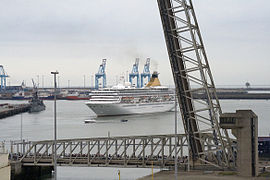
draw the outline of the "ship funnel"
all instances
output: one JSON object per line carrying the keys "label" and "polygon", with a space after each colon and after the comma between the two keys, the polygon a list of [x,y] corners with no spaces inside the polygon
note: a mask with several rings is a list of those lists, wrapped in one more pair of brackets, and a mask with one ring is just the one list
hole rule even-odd
{"label": "ship funnel", "polygon": [[160,82],[158,78],[158,74],[160,74],[156,71],[154,71],[150,80],[146,86],[146,87],[161,86]]}

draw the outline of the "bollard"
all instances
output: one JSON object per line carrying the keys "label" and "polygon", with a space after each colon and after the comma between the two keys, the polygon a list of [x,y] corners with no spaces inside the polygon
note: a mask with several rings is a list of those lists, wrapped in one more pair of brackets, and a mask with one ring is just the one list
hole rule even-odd
{"label": "bollard", "polygon": [[154,180],[153,167],[153,160],[152,163],[152,180]]}
{"label": "bollard", "polygon": [[118,172],[119,180],[120,180],[120,170],[118,170]]}

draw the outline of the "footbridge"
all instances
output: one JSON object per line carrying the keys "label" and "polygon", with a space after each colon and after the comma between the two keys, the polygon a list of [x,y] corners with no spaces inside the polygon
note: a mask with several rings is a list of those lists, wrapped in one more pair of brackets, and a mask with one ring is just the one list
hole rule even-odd
{"label": "footbridge", "polygon": [[[64,139],[56,141],[57,165],[62,166],[92,166],[107,167],[111,166],[130,167],[152,167],[150,166],[166,168],[174,166],[175,154],[175,149],[177,152],[177,162],[179,167],[184,166],[187,162],[188,145],[186,135],[184,134],[170,134],[166,135],[133,136],[109,137],[90,138],[76,139]],[[53,166],[54,162],[54,140],[46,140],[44,141],[31,141],[11,142],[10,149],[10,160],[14,162],[20,162],[22,166]],[[215,151],[216,147],[213,147],[211,142],[213,137],[211,134],[203,134],[204,144],[206,149],[211,153],[211,151]],[[207,159],[201,158],[202,164],[212,164],[208,155]]]}

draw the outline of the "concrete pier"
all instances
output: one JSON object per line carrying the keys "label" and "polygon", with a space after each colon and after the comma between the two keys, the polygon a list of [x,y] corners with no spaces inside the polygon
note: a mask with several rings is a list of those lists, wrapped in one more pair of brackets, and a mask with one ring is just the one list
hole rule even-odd
{"label": "concrete pier", "polygon": [[14,180],[19,180],[23,179],[32,180],[40,179],[42,177],[51,177],[53,168],[53,166],[23,166],[21,162],[17,161],[13,161],[10,163],[11,167],[11,179]]}
{"label": "concrete pier", "polygon": [[0,153],[0,179],[3,180],[10,180],[10,167],[8,161],[8,154],[6,153]]}
{"label": "concrete pier", "polygon": [[[217,95],[219,99],[254,99],[263,100],[270,99],[270,93],[256,93],[234,92],[217,92]],[[198,94],[193,94],[193,97],[196,99],[206,99],[206,94],[202,94],[196,93]]]}
{"label": "concrete pier", "polygon": [[258,118],[256,114],[251,110],[237,110],[236,113],[225,113],[221,114],[220,119],[220,124],[222,128],[227,129],[232,129],[232,133],[237,139],[237,159],[236,163],[237,167],[237,171],[238,171],[240,176],[256,177],[258,174]]}
{"label": "concrete pier", "polygon": [[8,104],[0,104],[0,119],[11,116],[21,113],[29,111],[30,105],[28,104],[12,104],[14,105]]}
{"label": "concrete pier", "polygon": [[[269,180],[269,178],[268,176],[264,177],[255,177],[257,178],[251,177],[244,177],[240,176],[233,171],[208,171],[195,171],[193,170],[189,172],[185,171],[178,171],[177,175],[177,179],[180,180]],[[168,171],[164,170],[154,174],[152,179],[152,175],[150,175],[137,179],[138,180],[153,180],[151,179],[158,180],[171,180],[175,179],[175,172],[173,171]]]}

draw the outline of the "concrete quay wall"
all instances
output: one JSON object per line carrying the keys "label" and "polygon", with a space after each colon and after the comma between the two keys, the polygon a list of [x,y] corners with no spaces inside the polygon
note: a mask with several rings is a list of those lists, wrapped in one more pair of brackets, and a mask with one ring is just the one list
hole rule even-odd
{"label": "concrete quay wall", "polygon": [[20,113],[29,111],[30,107],[30,105],[28,104],[18,104],[14,105],[6,104],[3,105],[4,104],[0,105],[0,119],[11,116],[15,115]]}
{"label": "concrete quay wall", "polygon": [[10,176],[11,168],[8,161],[8,154],[6,153],[0,153],[0,176],[1,180],[10,180]]}
{"label": "concrete quay wall", "polygon": [[18,180],[25,179],[30,180],[39,179],[42,177],[50,177],[52,176],[53,166],[23,166],[21,162],[15,161],[13,161],[9,164],[11,164],[11,179],[14,180]]}

